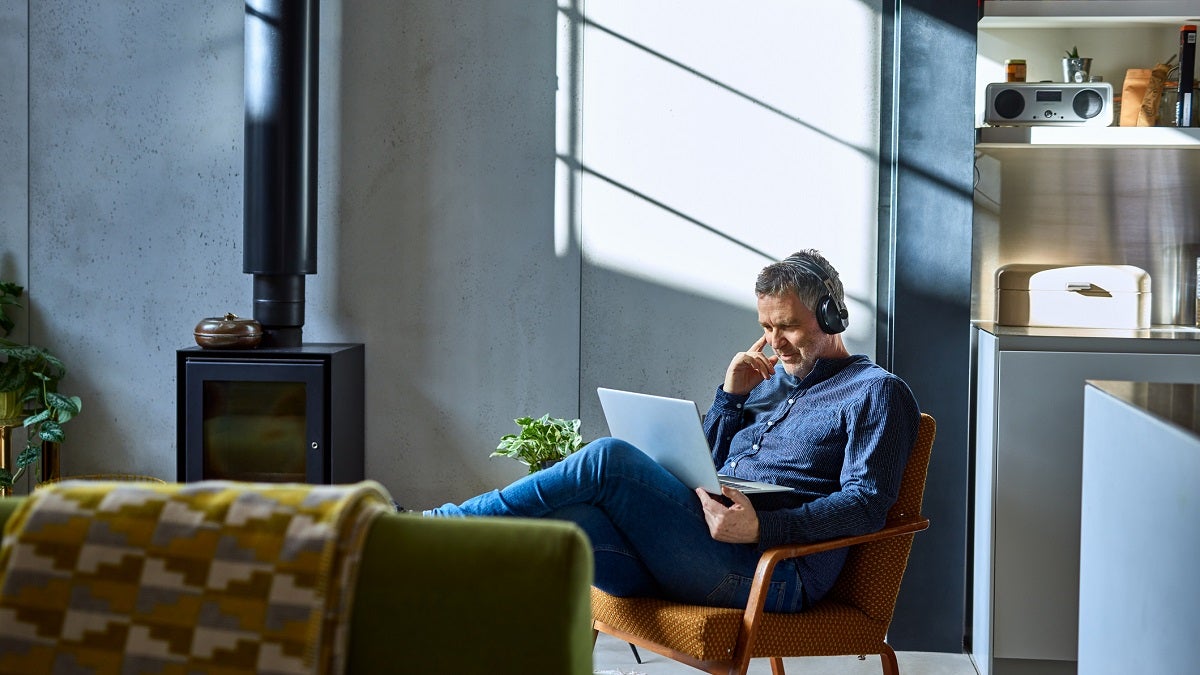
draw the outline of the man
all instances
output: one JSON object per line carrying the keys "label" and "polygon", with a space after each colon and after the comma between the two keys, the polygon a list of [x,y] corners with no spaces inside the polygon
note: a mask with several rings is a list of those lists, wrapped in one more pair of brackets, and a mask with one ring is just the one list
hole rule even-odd
{"label": "man", "polygon": [[[758,318],[764,334],[731,360],[703,424],[720,474],[789,486],[792,491],[749,496],[726,486],[721,497],[689,489],[641,451],[618,439],[600,438],[553,467],[528,476],[503,489],[426,512],[427,516],[499,515],[573,520],[589,535],[595,554],[595,586],[617,596],[657,596],[690,603],[743,608],[761,551],[771,546],[866,533],[880,529],[898,494],[903,469],[917,432],[919,409],[907,385],[862,355],[850,355],[839,335],[846,326],[844,292],[836,271],[817,251],[805,250],[764,268],[756,283]],[[776,566],[767,600],[766,611],[795,612],[819,600],[834,583],[847,554],[844,548],[788,561]]]}

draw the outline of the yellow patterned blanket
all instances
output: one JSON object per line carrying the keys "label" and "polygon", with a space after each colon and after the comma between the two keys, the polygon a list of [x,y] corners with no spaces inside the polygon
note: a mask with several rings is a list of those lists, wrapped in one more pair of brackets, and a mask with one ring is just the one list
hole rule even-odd
{"label": "yellow patterned blanket", "polygon": [[372,481],[346,486],[235,483],[215,481],[181,484],[64,482],[36,490],[9,520],[0,549],[0,673],[143,673],[297,674],[342,673],[358,559],[371,520],[392,503],[383,487]]}

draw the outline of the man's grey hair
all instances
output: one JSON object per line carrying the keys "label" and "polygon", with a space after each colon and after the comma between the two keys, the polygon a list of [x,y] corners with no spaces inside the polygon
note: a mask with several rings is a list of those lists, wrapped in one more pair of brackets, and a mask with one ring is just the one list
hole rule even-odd
{"label": "man's grey hair", "polygon": [[792,254],[785,259],[767,266],[760,273],[756,281],[755,290],[757,296],[777,295],[788,292],[796,293],[805,306],[814,310],[817,302],[829,291],[818,275],[797,261],[803,260],[822,269],[830,281],[834,290],[832,294],[835,300],[844,304],[844,289],[836,270],[816,249],[805,249]]}

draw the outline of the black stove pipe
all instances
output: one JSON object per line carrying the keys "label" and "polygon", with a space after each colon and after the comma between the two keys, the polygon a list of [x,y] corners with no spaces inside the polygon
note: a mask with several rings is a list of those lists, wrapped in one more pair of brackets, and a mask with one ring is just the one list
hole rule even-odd
{"label": "black stove pipe", "polygon": [[243,272],[253,275],[253,316],[263,327],[262,347],[298,347],[302,344],[305,274],[316,274],[316,221],[318,40],[318,0],[245,0],[245,128]]}

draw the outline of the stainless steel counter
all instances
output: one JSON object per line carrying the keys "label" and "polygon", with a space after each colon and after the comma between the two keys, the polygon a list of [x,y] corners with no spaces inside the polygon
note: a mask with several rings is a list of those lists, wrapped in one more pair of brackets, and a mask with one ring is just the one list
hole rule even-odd
{"label": "stainless steel counter", "polygon": [[975,321],[972,325],[998,338],[998,348],[1005,350],[1095,352],[1138,353],[1169,353],[1200,354],[1200,329],[1190,326],[1157,325],[1148,329],[1132,330],[1002,326],[990,321]]}
{"label": "stainless steel counter", "polygon": [[1132,406],[1143,410],[1157,418],[1200,437],[1200,385],[1194,384],[1115,381],[1108,380],[1088,380],[1089,384]]}

